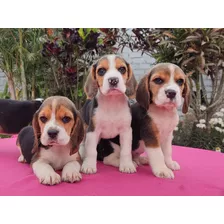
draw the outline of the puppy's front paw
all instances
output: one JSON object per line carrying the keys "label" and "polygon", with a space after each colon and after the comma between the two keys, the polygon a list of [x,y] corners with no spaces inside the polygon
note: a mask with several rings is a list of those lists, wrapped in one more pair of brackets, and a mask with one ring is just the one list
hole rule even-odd
{"label": "puppy's front paw", "polygon": [[135,164],[131,161],[129,162],[121,162],[120,160],[120,164],[119,168],[120,172],[128,173],[132,173],[136,172],[136,168]]}
{"label": "puppy's front paw", "polygon": [[170,169],[175,171],[176,170],[180,170],[180,165],[175,161],[171,161],[173,160],[169,161],[166,161],[166,164],[169,169],[170,167]]}
{"label": "puppy's front paw", "polygon": [[22,163],[26,163],[26,161],[23,155],[21,154],[18,159],[18,162]]}
{"label": "puppy's front paw", "polygon": [[174,175],[173,171],[168,168],[164,165],[162,166],[154,167],[152,170],[154,175],[157,177],[162,178],[174,179]]}
{"label": "puppy's front paw", "polygon": [[80,174],[81,173],[75,170],[66,170],[64,171],[63,169],[62,174],[62,181],[66,182],[75,183],[73,182],[78,182],[82,179],[82,175]]}
{"label": "puppy's front paw", "polygon": [[86,174],[93,174],[97,172],[96,162],[88,160],[84,160],[84,161],[81,168],[81,172],[85,173]]}
{"label": "puppy's front paw", "polygon": [[43,176],[38,178],[40,179],[39,180],[41,184],[50,185],[55,185],[60,183],[61,182],[61,178],[60,175],[55,172],[45,172],[47,173]]}

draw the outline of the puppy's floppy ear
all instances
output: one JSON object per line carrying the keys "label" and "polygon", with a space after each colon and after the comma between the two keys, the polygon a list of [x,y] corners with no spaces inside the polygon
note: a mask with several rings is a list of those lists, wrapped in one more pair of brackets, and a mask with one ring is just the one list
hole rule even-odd
{"label": "puppy's floppy ear", "polygon": [[97,93],[98,89],[98,86],[96,78],[96,70],[97,64],[95,64],[91,66],[90,71],[88,75],[84,86],[84,90],[88,99],[91,99],[95,97]]}
{"label": "puppy's floppy ear", "polygon": [[128,70],[128,78],[126,86],[127,87],[126,91],[126,95],[130,98],[128,99],[133,99],[137,96],[136,95],[137,82],[134,76],[133,71],[130,64],[126,62],[126,63]]}
{"label": "puppy's floppy ear", "polygon": [[150,95],[149,80],[149,76],[147,75],[141,79],[138,85],[136,95],[136,100],[141,106],[147,110],[148,110],[151,99],[150,100]]}
{"label": "puppy's floppy ear", "polygon": [[39,151],[40,137],[41,133],[39,124],[38,119],[39,110],[37,111],[36,112],[33,117],[32,124],[32,125],[34,132],[34,144],[33,148],[32,153],[35,153]]}
{"label": "puppy's floppy ear", "polygon": [[75,121],[71,134],[71,148],[70,155],[71,155],[77,152],[79,148],[79,146],[82,141],[84,137],[84,123],[79,112],[77,111],[73,112]]}
{"label": "puppy's floppy ear", "polygon": [[128,74],[128,81],[131,80],[131,79],[133,75],[133,71],[131,65],[126,61],[125,61],[128,71],[127,70]]}
{"label": "puppy's floppy ear", "polygon": [[190,90],[187,78],[186,79],[184,85],[184,90],[183,88],[182,96],[184,99],[183,108],[182,106],[182,111],[185,115],[188,111],[188,109],[190,102]]}

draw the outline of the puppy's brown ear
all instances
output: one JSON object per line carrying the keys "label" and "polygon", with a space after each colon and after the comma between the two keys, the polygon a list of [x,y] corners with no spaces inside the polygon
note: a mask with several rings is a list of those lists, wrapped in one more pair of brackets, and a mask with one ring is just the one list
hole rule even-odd
{"label": "puppy's brown ear", "polygon": [[91,66],[90,71],[87,77],[86,81],[84,85],[84,89],[85,93],[86,93],[87,99],[91,99],[95,97],[97,93],[98,89],[98,87],[96,77],[96,70],[97,64],[95,64]]}
{"label": "puppy's brown ear", "polygon": [[147,110],[148,110],[150,102],[150,94],[149,81],[149,77],[148,75],[144,77],[140,80],[140,81],[137,88],[136,96],[136,100],[141,106]]}
{"label": "puppy's brown ear", "polygon": [[34,144],[33,148],[32,153],[37,153],[39,151],[40,137],[41,133],[39,124],[38,119],[38,117],[39,111],[38,111],[34,114],[32,122],[32,126],[34,131]]}
{"label": "puppy's brown ear", "polygon": [[184,97],[184,102],[183,104],[182,111],[185,115],[188,111],[188,109],[190,102],[190,90],[187,78],[186,79],[186,80],[184,84],[184,88],[182,94],[183,99]]}
{"label": "puppy's brown ear", "polygon": [[84,122],[83,122],[80,114],[77,110],[76,112],[74,112],[75,123],[72,130],[71,135],[71,148],[70,155],[71,155],[77,152],[79,148],[80,143],[81,143],[84,137]]}
{"label": "puppy's brown ear", "polygon": [[126,86],[127,86],[126,92],[126,96],[127,95],[129,99],[134,99],[136,98],[136,94],[137,82],[134,76],[133,71],[129,63],[126,62],[128,70],[128,78]]}

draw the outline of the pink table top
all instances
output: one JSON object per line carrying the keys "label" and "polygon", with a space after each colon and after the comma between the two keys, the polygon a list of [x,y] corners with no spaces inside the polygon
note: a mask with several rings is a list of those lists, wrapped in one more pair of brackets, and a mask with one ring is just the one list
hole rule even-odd
{"label": "pink table top", "polygon": [[103,165],[102,163],[98,162],[98,170],[97,174],[91,175],[84,175],[81,182],[72,184],[64,183],[54,186],[45,186],[40,184],[32,171],[31,167],[27,164],[22,164],[17,161],[19,152],[15,144],[17,138],[8,139],[0,139],[0,195],[21,195],[25,196],[32,195],[66,195],[95,196],[128,196],[137,195],[141,196],[150,195],[175,195],[224,195],[224,155],[218,152],[175,146],[173,146],[173,158],[178,161],[181,167],[181,171],[175,171],[175,180],[160,179],[153,176],[149,166],[143,166],[138,168],[138,172],[134,174],[124,174],[119,172],[116,168]]}

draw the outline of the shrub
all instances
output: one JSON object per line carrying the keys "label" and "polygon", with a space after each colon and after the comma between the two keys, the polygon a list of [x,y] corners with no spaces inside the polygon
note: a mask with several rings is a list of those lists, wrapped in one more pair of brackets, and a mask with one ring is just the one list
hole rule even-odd
{"label": "shrub", "polygon": [[[177,28],[153,29],[145,28],[132,29],[132,38],[127,38],[127,33],[122,34],[123,38],[120,44],[123,45],[128,46],[132,49],[136,49],[155,58],[157,63],[160,62],[170,62],[176,64],[181,67],[189,79],[189,84],[191,88],[191,107],[194,113],[193,124],[189,127],[188,121],[184,122],[184,128],[179,127],[182,132],[176,137],[174,142],[178,142],[178,144],[184,144],[188,146],[208,148],[213,149],[217,146],[222,146],[222,133],[217,132],[219,129],[211,127],[210,121],[216,112],[220,110],[224,104],[224,28],[219,29],[205,28],[200,29],[196,28],[193,29]],[[209,79],[211,83],[211,91],[205,88],[205,79]],[[197,126],[197,122],[201,119],[205,119],[205,123]],[[201,129],[199,128],[205,125],[207,129]],[[186,137],[184,132],[186,132]]]}
{"label": "shrub", "polygon": [[[215,151],[220,151],[224,152],[224,108],[221,108],[221,110],[215,113],[208,123],[211,125],[206,125],[206,121],[205,119],[201,119],[197,121],[196,120],[195,116],[186,115],[186,117],[181,121],[180,122],[174,134],[173,144],[187,146],[191,147],[207,149]],[[205,110],[205,107],[201,107],[202,110]]]}
{"label": "shrub", "polygon": [[88,72],[89,67],[96,58],[104,54],[111,53],[117,50],[115,47],[118,29],[73,28],[53,29],[0,29],[0,40],[1,44],[0,51],[0,67],[5,73],[8,80],[11,98],[16,99],[33,99],[37,97],[45,98],[51,95],[63,95],[68,97],[75,102],[79,109],[85,98],[83,91],[83,82]]}
{"label": "shrub", "polygon": [[[224,73],[223,75],[224,67],[224,29],[183,29],[185,28],[177,29],[168,28],[166,29],[145,29],[132,29],[134,36],[133,34],[132,42],[128,44],[131,45],[133,49],[137,49],[154,57],[157,62],[170,62],[176,64],[182,68],[189,78],[189,83],[192,90],[192,97],[191,106],[193,109],[198,120],[205,115],[206,125],[212,116],[220,107],[224,102]],[[212,84],[210,93],[205,87],[204,81],[206,76],[209,78]],[[201,113],[200,107],[203,103],[206,107],[206,110]]]}
{"label": "shrub", "polygon": [[[47,95],[64,95],[68,97],[75,102],[78,108],[81,106],[85,98],[83,91],[83,83],[88,72],[90,66],[96,58],[104,54],[111,53],[114,51],[113,45],[116,43],[109,41],[108,34],[104,33],[98,29],[85,29],[81,28],[71,29],[66,28],[61,30],[47,29],[47,35],[43,44],[42,54],[46,59],[50,66],[52,75],[48,76],[45,80],[48,86],[48,90]],[[105,42],[106,37],[108,38]]]}

